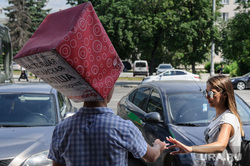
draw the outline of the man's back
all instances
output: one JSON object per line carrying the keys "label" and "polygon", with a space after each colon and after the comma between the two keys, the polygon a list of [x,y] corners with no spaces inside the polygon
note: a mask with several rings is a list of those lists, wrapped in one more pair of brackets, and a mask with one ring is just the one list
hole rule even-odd
{"label": "man's back", "polygon": [[87,108],[83,107],[73,116],[68,118],[61,124],[56,127],[53,138],[52,143],[53,148],[50,149],[57,149],[50,152],[49,157],[58,162],[62,163],[66,163],[66,165],[89,165],[87,166],[96,165],[94,166],[102,165],[127,165],[128,150],[137,158],[142,158],[145,154],[147,150],[147,144],[139,131],[136,126],[134,126],[132,122],[126,121],[115,115],[111,109],[103,107],[95,108]]}

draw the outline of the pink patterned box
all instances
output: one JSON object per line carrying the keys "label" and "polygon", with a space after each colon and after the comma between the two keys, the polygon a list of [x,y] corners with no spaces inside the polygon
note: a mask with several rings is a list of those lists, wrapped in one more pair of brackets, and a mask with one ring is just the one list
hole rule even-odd
{"label": "pink patterned box", "polygon": [[101,23],[90,1],[85,3],[65,10],[50,14],[47,16],[34,34],[20,51],[13,59],[16,62],[39,77],[63,94],[76,102],[102,100],[107,97],[123,69],[123,65]]}

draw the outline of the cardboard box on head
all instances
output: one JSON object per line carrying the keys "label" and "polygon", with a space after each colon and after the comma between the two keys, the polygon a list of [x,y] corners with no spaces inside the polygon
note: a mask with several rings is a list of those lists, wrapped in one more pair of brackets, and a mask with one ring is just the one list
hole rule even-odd
{"label": "cardboard box on head", "polygon": [[16,62],[45,81],[64,95],[76,102],[102,100],[107,97],[123,69],[123,65],[102,25],[90,1],[85,3],[65,10],[50,14],[47,16],[34,34],[25,45],[13,59]]}

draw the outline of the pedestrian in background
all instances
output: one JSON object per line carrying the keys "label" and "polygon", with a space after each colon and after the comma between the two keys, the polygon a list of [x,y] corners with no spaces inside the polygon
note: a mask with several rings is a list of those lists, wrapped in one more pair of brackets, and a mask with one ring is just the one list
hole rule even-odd
{"label": "pedestrian in background", "polygon": [[50,152],[49,153],[49,158],[53,160],[53,166],[66,166],[64,165],[80,166],[86,165],[87,166],[124,166],[128,165],[128,152],[131,152],[135,158],[141,158],[148,162],[153,162],[158,158],[160,154],[166,147],[166,143],[162,142],[158,139],[153,143],[153,147],[147,144],[138,128],[129,120],[125,120],[114,114],[114,113],[107,105],[111,99],[114,90],[114,86],[106,99],[102,101],[85,102],[82,108],[74,115],[68,118],[60,124],[56,126],[53,135]]}
{"label": "pedestrian in background", "polygon": [[223,74],[224,65],[222,63],[221,66],[219,70],[219,74]]}
{"label": "pedestrian in background", "polygon": [[21,73],[19,78],[18,81],[20,81],[20,79],[26,79],[28,83],[29,79],[28,81],[28,76],[26,72],[26,69],[22,67],[21,68]]}
{"label": "pedestrian in background", "polygon": [[228,158],[229,155],[233,156],[236,162],[240,159],[241,136],[244,136],[244,134],[240,117],[237,111],[233,88],[229,77],[222,75],[218,75],[212,77],[208,79],[206,89],[204,92],[205,96],[209,103],[210,107],[214,107],[216,110],[216,114],[215,116],[207,127],[204,133],[205,138],[207,145],[189,146],[185,145],[172,137],[166,139],[174,144],[167,148],[178,148],[178,150],[170,153],[173,155],[177,154],[190,153],[198,153],[213,154],[213,158],[211,158],[214,165],[219,166],[228,166],[232,165],[233,159]]}

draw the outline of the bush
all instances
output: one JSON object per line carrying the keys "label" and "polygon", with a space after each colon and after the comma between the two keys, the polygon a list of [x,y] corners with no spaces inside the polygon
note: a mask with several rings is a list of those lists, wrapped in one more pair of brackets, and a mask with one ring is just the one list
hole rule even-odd
{"label": "bush", "polygon": [[[220,68],[221,67],[221,63],[214,63],[214,72],[217,73],[218,73],[218,71]],[[208,73],[210,73],[211,65],[211,64],[209,61],[207,64],[206,62],[204,69],[205,67],[205,71],[206,69]]]}

